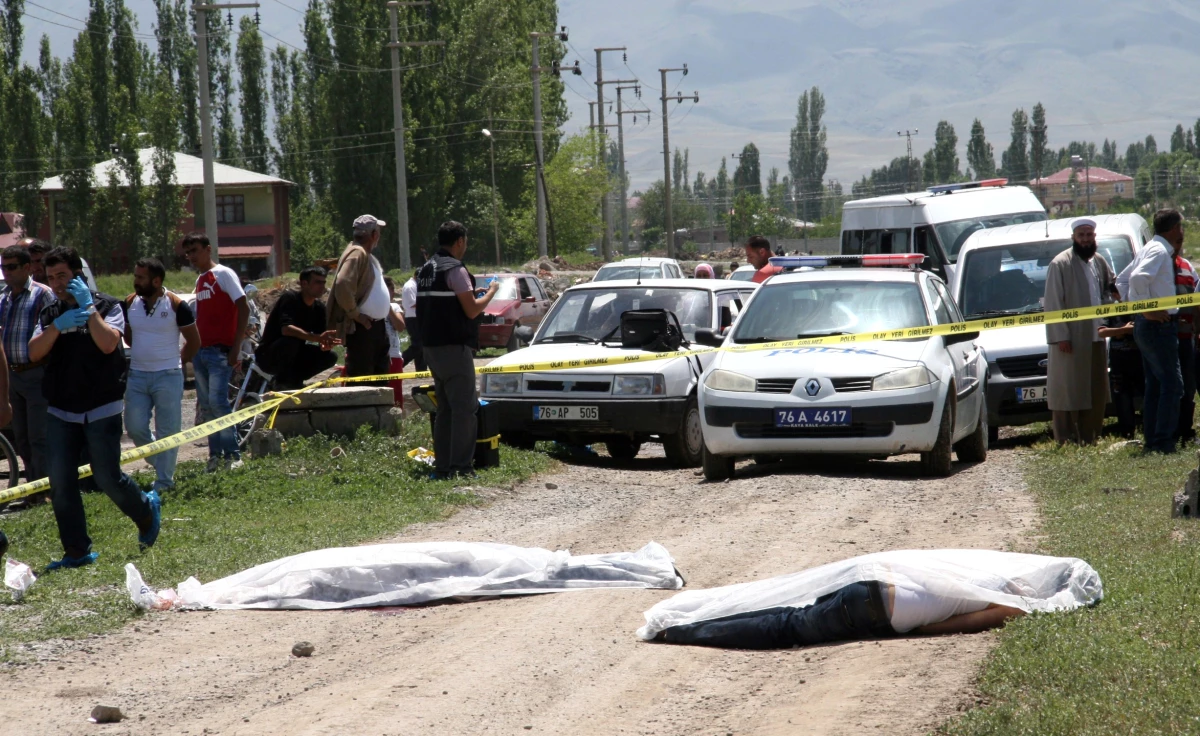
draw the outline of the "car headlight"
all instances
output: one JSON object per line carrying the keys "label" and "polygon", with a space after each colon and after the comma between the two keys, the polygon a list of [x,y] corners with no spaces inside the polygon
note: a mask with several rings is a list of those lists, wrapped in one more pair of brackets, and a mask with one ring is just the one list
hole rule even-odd
{"label": "car headlight", "polygon": [[740,392],[754,392],[756,388],[756,380],[748,376],[730,371],[718,369],[713,371],[705,378],[705,386],[710,389],[723,391]]}
{"label": "car headlight", "polygon": [[616,375],[614,381],[612,391],[613,395],[638,396],[665,395],[665,381],[661,375]]}
{"label": "car headlight", "polygon": [[930,384],[936,379],[933,375],[923,364],[894,371],[875,377],[872,383],[872,390],[889,390],[913,388]]}
{"label": "car headlight", "polygon": [[499,374],[486,374],[484,378],[484,387],[483,392],[486,394],[517,394],[521,393],[521,380],[522,374],[518,373],[501,373]]}

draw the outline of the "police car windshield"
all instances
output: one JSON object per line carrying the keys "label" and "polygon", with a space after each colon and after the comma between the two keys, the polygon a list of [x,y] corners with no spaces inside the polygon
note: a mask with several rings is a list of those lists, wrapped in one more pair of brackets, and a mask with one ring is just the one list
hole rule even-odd
{"label": "police car windshield", "polygon": [[539,333],[537,342],[598,342],[619,328],[622,313],[632,310],[665,309],[676,315],[688,340],[693,340],[697,328],[712,328],[712,293],[707,290],[682,288],[640,287],[631,286],[626,288],[602,289],[580,289],[566,293],[557,301]]}
{"label": "police car windshield", "polygon": [[657,266],[641,266],[633,265],[623,266],[610,266],[602,267],[593,278],[593,282],[609,281],[627,279],[634,280],[639,278],[644,279],[656,279],[663,278],[662,270]]}
{"label": "police car windshield", "polygon": [[928,325],[928,318],[917,283],[854,281],[814,281],[810,282],[768,284],[761,288],[740,318],[733,337],[735,343],[749,343],[831,335],[890,330]]}
{"label": "police car windshield", "polygon": [[[1058,239],[969,251],[961,265],[963,277],[959,299],[964,314],[968,319],[991,315],[1042,312],[1048,266],[1055,257],[1071,246],[1071,239]],[[1127,236],[1099,236],[1097,240],[1099,254],[1103,256],[1115,273],[1120,273],[1133,259],[1132,243]]]}
{"label": "police car windshield", "polygon": [[934,226],[938,237],[950,261],[956,263],[961,249],[971,234],[979,230],[1047,220],[1049,216],[1044,212],[1029,212],[969,218],[960,220],[940,223]]}

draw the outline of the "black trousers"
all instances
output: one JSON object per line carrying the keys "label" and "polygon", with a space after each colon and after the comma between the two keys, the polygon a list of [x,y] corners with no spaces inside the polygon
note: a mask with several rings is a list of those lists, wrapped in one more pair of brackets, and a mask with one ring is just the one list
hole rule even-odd
{"label": "black trousers", "polygon": [[406,330],[410,338],[409,346],[403,351],[402,356],[405,366],[415,366],[418,371],[423,371],[427,370],[427,365],[424,359],[422,343],[418,326],[417,316],[406,318]]}
{"label": "black trousers", "polygon": [[783,649],[839,641],[846,641],[896,636],[887,612],[881,584],[875,580],[851,584],[818,599],[812,605],[801,608],[783,607],[750,612],[668,628],[661,635],[666,642],[754,650]]}
{"label": "black trousers", "polygon": [[297,338],[284,336],[255,352],[257,361],[266,372],[275,375],[278,388],[298,388],[306,380],[336,365],[336,355],[331,351],[324,351],[317,345],[307,343]]}
{"label": "black trousers", "polygon": [[353,332],[345,336],[345,365],[347,377],[382,375],[389,373],[390,363],[389,351],[390,347],[384,320],[374,320],[369,328],[356,323]]}

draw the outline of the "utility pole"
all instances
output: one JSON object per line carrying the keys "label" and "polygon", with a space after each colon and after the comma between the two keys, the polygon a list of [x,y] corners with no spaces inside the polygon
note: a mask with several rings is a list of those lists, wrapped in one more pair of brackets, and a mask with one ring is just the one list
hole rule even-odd
{"label": "utility pole", "polygon": [[428,6],[430,0],[405,1],[390,0],[387,4],[389,15],[390,41],[387,45],[391,52],[395,154],[395,172],[396,184],[398,244],[400,269],[406,273],[412,268],[410,249],[410,240],[407,197],[405,139],[402,98],[402,81],[400,65],[400,48],[431,46],[444,46],[444,41],[400,42],[398,38],[398,12],[400,7]]}
{"label": "utility pole", "polygon": [[[539,50],[539,42],[541,37],[551,37],[563,42],[568,42],[567,26],[562,26],[558,32],[536,32],[530,33],[532,45],[532,62],[531,71],[533,87],[533,99],[536,182],[536,219],[539,257],[547,258],[547,227],[546,218],[547,206],[544,173],[543,131],[540,82],[541,72],[552,72],[557,78],[563,69],[557,60],[548,68],[540,67]],[[581,77],[582,71],[577,60],[574,67],[565,67],[576,75]]]}
{"label": "utility pole", "polygon": [[[205,231],[210,243],[214,259],[218,259],[219,252],[215,185],[213,139],[210,103],[210,82],[208,66],[208,37],[207,14],[211,11],[242,9],[256,9],[260,6],[256,1],[246,3],[198,3],[193,5],[195,29],[197,39],[201,127],[204,188],[204,211]],[[230,23],[233,18],[230,12]]]}
{"label": "utility pole", "polygon": [[669,258],[673,258],[675,253],[673,218],[671,196],[671,151],[669,143],[669,116],[667,106],[668,100],[673,99],[680,104],[684,99],[689,99],[696,103],[700,102],[698,92],[688,98],[680,94],[673,98],[668,97],[667,86],[667,73],[682,72],[685,77],[688,73],[687,64],[679,68],[660,68],[663,136],[664,174],[664,195],[667,253]]}
{"label": "utility pole", "polygon": [[641,94],[640,83],[629,86],[616,86],[617,98],[618,154],[620,183],[621,231],[622,253],[628,256],[629,248],[628,199],[624,147],[623,124],[624,116],[631,114],[645,114],[649,120],[650,111],[646,109],[636,110],[623,110],[623,104],[622,91],[633,90],[640,99]]}
{"label": "utility pole", "polygon": [[919,131],[917,128],[910,131],[898,131],[896,135],[907,138],[906,172],[907,184],[907,191],[911,192],[913,187],[912,178],[912,163],[913,159],[912,152],[912,137],[918,135]]}
{"label": "utility pole", "polygon": [[[601,165],[607,180],[608,174],[606,162],[607,158],[607,146],[605,141],[604,102],[603,57],[604,52],[626,51],[626,47],[600,47],[594,49],[596,56],[597,122],[599,126],[600,160]],[[609,195],[607,191],[602,199],[602,252],[605,260],[611,260],[612,256],[611,245],[611,220],[609,210]]]}

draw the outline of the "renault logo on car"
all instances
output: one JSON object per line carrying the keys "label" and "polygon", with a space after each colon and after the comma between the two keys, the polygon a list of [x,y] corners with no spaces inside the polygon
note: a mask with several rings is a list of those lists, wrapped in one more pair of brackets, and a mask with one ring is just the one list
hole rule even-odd
{"label": "renault logo on car", "polygon": [[806,392],[809,396],[814,397],[820,392],[820,384],[818,380],[813,378],[806,381],[805,388]]}

